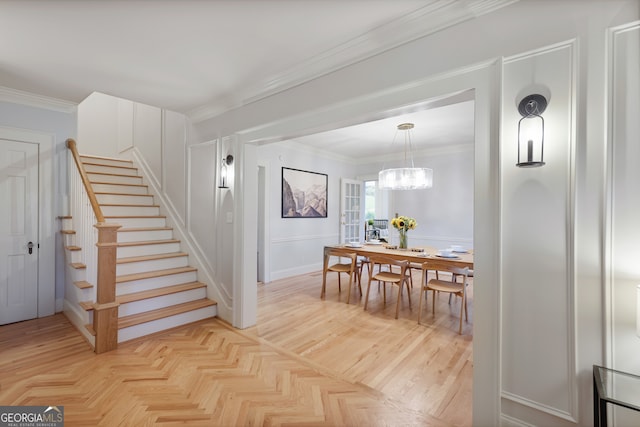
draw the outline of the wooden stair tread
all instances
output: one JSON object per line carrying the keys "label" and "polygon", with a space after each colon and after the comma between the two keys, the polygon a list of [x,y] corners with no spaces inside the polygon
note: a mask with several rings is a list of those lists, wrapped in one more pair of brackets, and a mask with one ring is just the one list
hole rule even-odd
{"label": "wooden stair tread", "polygon": [[64,220],[67,219],[72,219],[72,216],[66,215],[64,216],[58,216],[58,219]]}
{"label": "wooden stair tread", "polygon": [[203,299],[179,304],[168,307],[137,314],[123,317],[118,320],[118,329],[121,329],[156,320],[163,318],[168,317],[211,306],[217,304],[215,301],[205,298]]}
{"label": "wooden stair tread", "polygon": [[148,261],[155,260],[172,258],[177,257],[188,256],[188,254],[184,252],[175,252],[173,253],[163,254],[140,256],[130,257],[118,259],[116,262],[118,264],[123,264],[135,262]]}
{"label": "wooden stair tread", "polygon": [[71,246],[65,246],[65,250],[66,249],[70,251],[80,251],[81,249],[81,247],[73,245],[69,245]]}
{"label": "wooden stair tread", "polygon": [[[104,172],[86,171],[87,175],[99,175],[114,176],[132,178],[142,178],[141,176],[137,175],[127,175],[119,174]],[[90,182],[94,182],[91,180],[90,178]]]}
{"label": "wooden stair tread", "polygon": [[155,218],[166,218],[166,216],[164,215],[121,215],[119,216],[105,216],[105,219],[109,218],[112,219],[120,219],[133,218],[137,219],[144,218],[150,218],[148,219]]}
{"label": "wooden stair tread", "polygon": [[84,325],[87,330],[92,336],[96,336],[96,332],[91,324],[87,324],[85,325]]}
{"label": "wooden stair tread", "polygon": [[82,161],[83,165],[97,166],[104,167],[111,167],[116,168],[133,170],[137,171],[137,168],[133,166],[117,165],[108,164],[92,162],[88,161]]}
{"label": "wooden stair tread", "polygon": [[100,204],[101,207],[159,207],[159,205],[149,205],[129,204]]}
{"label": "wooden stair tread", "polygon": [[92,288],[93,286],[93,285],[86,281],[73,281],[74,285],[79,288],[82,289]]}
{"label": "wooden stair tread", "polygon": [[107,192],[94,192],[95,195],[111,195],[122,196],[141,197],[153,197],[153,195],[151,194],[133,194],[127,193]]}
{"label": "wooden stair tread", "polygon": [[61,230],[60,232],[63,234],[76,234],[76,231],[74,230]]}
{"label": "wooden stair tread", "polygon": [[110,185],[122,186],[139,187],[145,187],[149,188],[147,184],[135,184],[127,183],[107,182],[91,181],[90,180],[91,184]]}
{"label": "wooden stair tread", "polygon": [[82,263],[70,263],[70,266],[75,269],[85,269],[86,267],[86,265]]}
{"label": "wooden stair tread", "polygon": [[81,154],[79,153],[80,158],[89,159],[103,160],[123,162],[133,164],[133,161],[128,159],[123,159],[115,157],[101,156],[96,155],[92,154]]}
{"label": "wooden stair tread", "polygon": [[155,240],[147,241],[125,242],[119,242],[117,243],[117,247],[140,246],[157,244],[174,243],[179,243],[180,241],[181,240],[173,239],[169,239],[165,240]]}
{"label": "wooden stair tread", "polygon": [[188,265],[187,267],[182,267],[169,269],[149,271],[150,272],[137,273],[119,276],[116,277],[116,283],[122,283],[137,280],[159,277],[182,273],[189,272],[197,271],[197,269]]}
{"label": "wooden stair tread", "polygon": [[94,309],[94,307],[93,302],[89,301],[82,301],[78,303],[82,309],[83,308],[86,311],[90,311]]}
{"label": "wooden stair tread", "polygon": [[205,283],[199,282],[191,282],[182,284],[159,288],[117,296],[116,301],[121,304],[162,296],[186,291],[206,287]]}
{"label": "wooden stair tread", "polygon": [[143,227],[121,228],[116,231],[118,232],[127,232],[148,231],[159,231],[174,230],[172,229],[174,228],[165,226],[166,227]]}

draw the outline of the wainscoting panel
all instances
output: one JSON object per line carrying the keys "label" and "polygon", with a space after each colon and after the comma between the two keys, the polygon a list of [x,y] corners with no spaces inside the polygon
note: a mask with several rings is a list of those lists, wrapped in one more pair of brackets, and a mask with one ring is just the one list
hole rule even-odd
{"label": "wainscoting panel", "polygon": [[[573,259],[574,196],[573,178],[574,135],[575,47],[573,41],[504,60],[503,74],[503,128],[501,158],[502,197],[501,336],[502,413],[524,423],[570,425],[576,421],[577,411]],[[517,168],[518,122],[521,118],[516,106],[523,97],[535,93],[544,95],[549,103],[544,114],[544,166],[535,168]]]}
{"label": "wainscoting panel", "polygon": [[[640,351],[640,339],[636,334],[636,314],[640,309],[636,302],[636,288],[640,283],[640,228],[637,223],[640,210],[640,192],[637,187],[640,182],[640,169],[638,163],[640,159],[640,22],[635,24],[613,29],[610,35],[610,65],[609,69],[610,107],[610,129],[609,142],[610,164],[610,185],[609,189],[610,213],[607,228],[610,234],[607,251],[607,293],[610,304],[607,308],[609,331],[607,363],[612,368],[640,375],[640,361],[637,356]],[[617,408],[612,411],[615,425],[640,425],[640,414]]]}

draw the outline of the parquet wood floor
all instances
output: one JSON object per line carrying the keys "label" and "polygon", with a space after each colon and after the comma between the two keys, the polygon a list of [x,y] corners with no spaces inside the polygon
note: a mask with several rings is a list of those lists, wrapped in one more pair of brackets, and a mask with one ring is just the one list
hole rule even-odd
{"label": "parquet wood floor", "polygon": [[[399,319],[394,319],[397,287],[392,295],[387,288],[387,303],[383,304],[383,294],[373,282],[367,311],[363,311],[364,297],[360,297],[357,286],[353,286],[350,304],[346,304],[346,285],[339,293],[336,272],[328,275],[326,300],[320,300],[322,272],[289,278],[258,286],[258,326],[244,331],[263,338],[269,342],[336,372],[343,379],[368,386],[418,412],[436,417],[450,425],[467,426],[472,425],[472,384],[473,368],[472,355],[473,285],[468,286],[469,321],[463,325],[463,335],[458,334],[460,300],[449,303],[446,294],[436,298],[436,316],[431,315],[431,292],[425,305],[423,301],[421,325],[417,324],[421,274],[415,270],[411,309],[406,294],[402,299]],[[366,293],[366,275],[363,279],[363,293]]]}
{"label": "parquet wood floor", "polygon": [[[458,338],[454,317],[441,324],[428,315],[424,325],[416,325],[416,305],[412,311],[402,309],[400,320],[393,319],[394,299],[390,297],[386,310],[372,300],[371,311],[363,312],[362,301],[348,307],[344,303],[346,295],[331,291],[332,281],[325,301],[319,300],[320,282],[317,275],[307,275],[259,286],[259,326],[239,332],[217,319],[207,320],[122,344],[117,351],[96,355],[62,314],[0,327],[0,405],[57,405],[65,407],[65,426],[112,426],[183,425],[230,426],[236,425],[295,426],[431,426],[470,425],[471,340],[469,335]],[[443,307],[442,318],[449,318],[448,309]]]}

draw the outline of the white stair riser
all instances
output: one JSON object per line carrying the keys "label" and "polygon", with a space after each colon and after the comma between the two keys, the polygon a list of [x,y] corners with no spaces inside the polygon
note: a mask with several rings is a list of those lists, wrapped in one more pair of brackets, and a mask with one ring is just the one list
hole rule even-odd
{"label": "white stair riser", "polygon": [[80,156],[82,163],[91,163],[109,166],[133,167],[133,163],[130,161],[113,159],[93,158],[85,156]]}
{"label": "white stair riser", "polygon": [[148,260],[135,262],[116,264],[116,275],[123,275],[139,273],[164,269],[184,267],[188,266],[188,256],[178,256],[176,257],[166,258],[155,260]]}
{"label": "white stair riser", "polygon": [[105,218],[108,223],[115,223],[119,224],[124,228],[133,228],[156,227],[166,227],[166,218],[162,217],[143,218],[129,217],[131,218],[123,217],[121,218]]}
{"label": "white stair riser", "polygon": [[73,223],[72,218],[63,218],[61,221],[61,228],[62,230],[66,230],[73,229]]}
{"label": "white stair riser", "polygon": [[70,246],[75,244],[75,234],[63,234],[63,245],[66,246]]}
{"label": "white stair riser", "polygon": [[170,228],[165,230],[151,230],[129,231],[119,231],[117,234],[117,242],[135,242],[144,241],[165,240],[172,239],[173,235],[173,231]]}
{"label": "white stair riser", "polygon": [[152,216],[159,215],[159,207],[155,206],[108,206],[104,205],[100,207],[104,216]]}
{"label": "white stair riser", "polygon": [[152,255],[172,253],[180,251],[180,244],[172,242],[170,243],[154,244],[118,247],[117,252],[117,258],[124,258],[138,256]]}
{"label": "white stair riser", "polygon": [[170,294],[133,302],[122,304],[119,307],[118,314],[120,318],[126,316],[153,310],[163,308],[182,303],[189,302],[201,299],[206,298],[206,287]]}
{"label": "white stair riser", "polygon": [[84,263],[84,261],[82,255],[82,251],[73,251],[66,249],[65,250],[67,254],[67,258],[66,259],[68,263],[76,263],[80,262]]}
{"label": "white stair riser", "polygon": [[124,176],[115,175],[92,173],[88,173],[89,180],[93,183],[108,183],[131,184],[142,184],[142,177],[136,176],[138,177]]}
{"label": "white stair riser", "polygon": [[84,164],[85,171],[87,172],[109,174],[118,175],[133,176],[137,176],[138,174],[136,169],[125,168],[112,166],[107,166],[88,164]]}
{"label": "white stair riser", "polygon": [[120,283],[116,283],[116,294],[121,295],[161,288],[180,284],[193,282],[197,280],[197,274],[194,270],[193,272],[188,272],[158,277],[143,279]]}
{"label": "white stair riser", "polygon": [[217,316],[217,306],[210,306],[184,313],[129,327],[118,330],[118,341],[119,343],[164,330],[213,317]]}
{"label": "white stair riser", "polygon": [[148,187],[145,186],[133,185],[103,184],[99,183],[93,183],[92,186],[94,192],[99,193],[109,193],[128,194],[132,194],[143,195],[148,194]]}
{"label": "white stair riser", "polygon": [[154,197],[150,195],[132,195],[110,194],[95,194],[99,204],[111,204],[134,205],[154,205]]}

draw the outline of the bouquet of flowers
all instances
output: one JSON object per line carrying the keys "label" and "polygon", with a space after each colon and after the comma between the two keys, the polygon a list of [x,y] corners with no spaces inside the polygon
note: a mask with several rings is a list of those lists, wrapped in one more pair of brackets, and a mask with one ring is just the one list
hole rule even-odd
{"label": "bouquet of flowers", "polygon": [[413,218],[405,216],[399,216],[391,219],[391,225],[399,231],[400,241],[399,247],[402,249],[407,249],[407,234],[408,230],[416,229],[417,224],[416,220]]}

